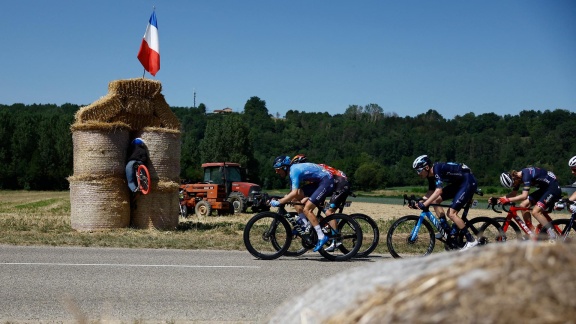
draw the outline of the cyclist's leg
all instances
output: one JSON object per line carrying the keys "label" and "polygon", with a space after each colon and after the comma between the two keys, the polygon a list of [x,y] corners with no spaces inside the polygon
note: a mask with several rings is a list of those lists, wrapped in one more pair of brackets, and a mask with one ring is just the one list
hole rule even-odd
{"label": "cyclist's leg", "polygon": [[128,186],[131,192],[136,192],[138,188],[137,184],[136,173],[134,168],[134,164],[138,161],[134,160],[130,160],[127,164],[125,170]]}

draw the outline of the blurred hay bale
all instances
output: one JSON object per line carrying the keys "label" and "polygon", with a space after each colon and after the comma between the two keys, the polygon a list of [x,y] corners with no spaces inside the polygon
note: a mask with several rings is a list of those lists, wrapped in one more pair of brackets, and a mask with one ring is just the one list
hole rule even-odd
{"label": "blurred hay bale", "polygon": [[161,82],[159,81],[141,78],[134,78],[132,79],[116,80],[109,83],[108,89],[110,94],[114,94],[118,95],[122,97],[134,97],[151,99],[161,92],[162,88]]}
{"label": "blurred hay bale", "polygon": [[146,127],[136,135],[143,139],[148,149],[150,160],[147,164],[152,180],[162,179],[167,179],[178,182],[180,178],[180,154],[181,150],[180,131],[170,129],[154,127]]}
{"label": "blurred hay bale", "polygon": [[181,125],[180,122],[176,116],[171,110],[163,95],[159,94],[152,99],[152,104],[154,111],[154,115],[158,117],[161,122],[160,127],[172,129],[179,130]]}
{"label": "blurred hay bale", "polygon": [[123,178],[119,178],[100,176],[73,176],[68,178],[70,185],[71,221],[71,225],[73,229],[83,231],[121,228],[129,226],[130,218],[130,211],[129,194],[126,182]]}
{"label": "blurred hay bale", "polygon": [[90,121],[105,122],[110,122],[112,118],[124,110],[122,102],[119,97],[114,95],[108,94],[93,103],[78,110],[75,115],[76,123],[85,123]]}
{"label": "blurred hay bale", "polygon": [[73,140],[73,170],[75,175],[106,175],[109,177],[125,177],[125,165],[127,152],[129,141],[129,129],[127,125],[123,123],[106,123],[90,122],[82,124],[73,124],[71,128]]}
{"label": "blurred hay bale", "polygon": [[[440,253],[429,257],[381,262],[353,269],[323,281],[300,296],[284,303],[270,319],[270,323],[453,323],[574,323],[576,318],[576,244],[555,244],[517,241],[503,244],[493,244],[463,252]],[[326,291],[339,292],[326,295]]]}
{"label": "blurred hay bale", "polygon": [[178,225],[179,201],[178,195],[179,187],[179,183],[171,181],[162,180],[158,181],[153,181],[150,193],[147,195],[140,195],[136,200],[135,205],[132,209],[131,220],[131,226],[140,229],[148,229],[171,230],[175,229]]}

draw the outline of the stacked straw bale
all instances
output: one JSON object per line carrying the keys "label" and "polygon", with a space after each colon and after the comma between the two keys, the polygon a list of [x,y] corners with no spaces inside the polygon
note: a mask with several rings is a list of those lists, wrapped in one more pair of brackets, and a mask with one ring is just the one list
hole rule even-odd
{"label": "stacked straw bale", "polygon": [[[70,177],[72,227],[78,230],[108,229],[132,225],[141,228],[174,229],[178,220],[178,184],[180,169],[180,122],[172,112],[164,97],[161,93],[162,87],[159,81],[140,78],[111,81],[108,87],[109,93],[92,104],[82,108],[76,114],[76,122],[71,126],[74,146],[74,176]],[[152,184],[151,192],[145,196],[139,196],[135,203],[138,208],[130,207],[130,195],[125,178],[125,166],[130,140],[138,136],[143,137],[149,150],[150,161],[147,165],[151,172]]]}
{"label": "stacked straw bale", "polygon": [[[379,262],[347,271],[326,279],[296,298],[285,301],[269,319],[269,323],[494,323],[574,323],[576,318],[576,244],[524,242],[516,241],[474,248],[464,252],[447,252],[419,258]],[[337,294],[326,294],[325,291],[337,291]]]}

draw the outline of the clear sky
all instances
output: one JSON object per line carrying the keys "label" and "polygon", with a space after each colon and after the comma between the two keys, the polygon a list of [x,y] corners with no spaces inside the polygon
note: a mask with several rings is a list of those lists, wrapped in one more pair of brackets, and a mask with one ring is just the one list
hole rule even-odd
{"label": "clear sky", "polygon": [[385,111],[403,116],[415,116],[434,108],[447,119],[470,112],[476,113],[516,114],[523,110],[565,109],[576,112],[576,0],[425,0],[290,0],[97,0],[8,0],[2,2],[0,68],[0,103],[10,105],[14,103],[72,104],[87,105],[107,94],[108,83],[113,80],[142,77],[143,69],[136,56],[152,10],[156,6],[160,43],[161,67],[155,78],[147,73],[145,77],[161,80],[166,101],[172,106],[192,107],[196,91],[196,104],[204,103],[209,111],[228,107],[242,112],[245,102],[254,95],[265,101],[270,113],[284,115],[289,109],[310,112],[343,113],[349,105],[378,104]]}

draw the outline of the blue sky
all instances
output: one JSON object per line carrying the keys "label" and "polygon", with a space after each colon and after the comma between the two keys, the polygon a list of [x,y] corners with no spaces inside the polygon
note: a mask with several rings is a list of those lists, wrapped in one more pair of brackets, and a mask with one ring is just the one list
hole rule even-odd
{"label": "blue sky", "polygon": [[270,113],[284,115],[289,109],[310,112],[343,113],[349,105],[378,104],[385,111],[403,116],[415,116],[434,108],[447,119],[470,112],[476,113],[516,114],[523,110],[567,109],[576,112],[576,0],[491,0],[475,1],[301,0],[284,1],[264,0],[98,0],[63,0],[55,1],[12,0],[3,2],[0,23],[2,38],[0,85],[0,103],[89,104],[107,94],[108,83],[113,80],[142,77],[143,69],[136,57],[152,8],[156,6],[160,43],[161,69],[154,78],[146,72],[146,77],[161,80],[166,101],[172,106],[193,106],[193,94],[196,90],[196,104],[204,103],[209,110],[231,108],[240,112],[249,98],[255,95],[266,102]]}

